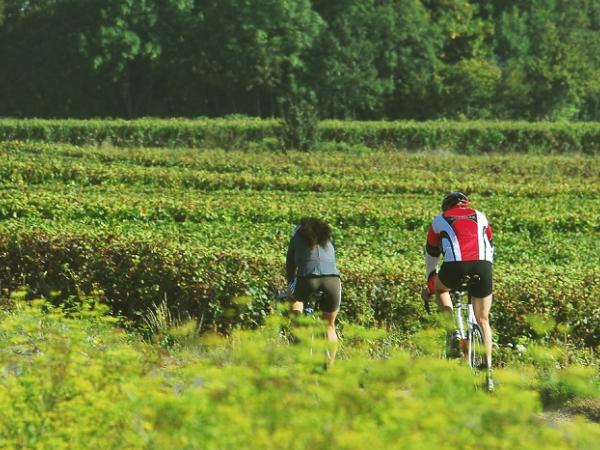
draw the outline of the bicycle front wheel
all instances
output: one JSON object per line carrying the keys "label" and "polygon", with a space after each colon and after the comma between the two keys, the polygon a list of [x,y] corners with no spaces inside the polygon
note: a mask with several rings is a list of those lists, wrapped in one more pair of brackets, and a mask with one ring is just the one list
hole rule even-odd
{"label": "bicycle front wheel", "polygon": [[478,324],[473,324],[473,328],[470,334],[469,345],[469,365],[474,371],[478,371],[486,368],[486,356],[483,335],[482,331]]}

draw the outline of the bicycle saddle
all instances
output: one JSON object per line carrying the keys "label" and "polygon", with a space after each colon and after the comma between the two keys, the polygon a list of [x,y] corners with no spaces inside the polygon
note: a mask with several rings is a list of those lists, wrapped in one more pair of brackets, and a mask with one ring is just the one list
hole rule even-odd
{"label": "bicycle saddle", "polygon": [[465,291],[469,288],[468,287],[480,281],[480,276],[477,274],[468,274],[463,277],[460,282],[458,289],[455,290],[457,291]]}

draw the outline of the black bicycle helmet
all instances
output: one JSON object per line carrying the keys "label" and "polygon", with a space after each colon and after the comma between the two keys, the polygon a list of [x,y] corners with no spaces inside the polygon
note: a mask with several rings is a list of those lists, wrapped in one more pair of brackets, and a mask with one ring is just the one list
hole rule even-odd
{"label": "black bicycle helmet", "polygon": [[442,211],[445,211],[459,203],[468,203],[469,201],[468,197],[464,194],[460,192],[452,192],[445,196],[442,202],[441,207]]}

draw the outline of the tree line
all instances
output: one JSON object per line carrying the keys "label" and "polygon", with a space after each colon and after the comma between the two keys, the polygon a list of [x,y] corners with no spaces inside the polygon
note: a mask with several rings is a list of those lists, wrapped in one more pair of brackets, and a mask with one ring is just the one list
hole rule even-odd
{"label": "tree line", "polygon": [[191,117],[239,114],[266,117],[280,117],[288,104],[309,104],[321,118],[360,119],[463,119],[596,120],[600,117],[600,0],[114,0],[0,0],[0,116],[60,118],[171,116]]}

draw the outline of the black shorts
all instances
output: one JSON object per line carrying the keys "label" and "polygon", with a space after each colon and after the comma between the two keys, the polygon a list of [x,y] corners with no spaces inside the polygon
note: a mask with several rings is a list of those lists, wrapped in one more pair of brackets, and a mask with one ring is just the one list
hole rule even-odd
{"label": "black shorts", "polygon": [[468,291],[471,296],[482,298],[492,294],[492,284],[493,266],[491,262],[487,261],[460,261],[458,262],[444,262],[441,267],[438,276],[439,280],[447,287],[453,290],[459,289],[465,276],[470,275],[479,275],[480,281],[468,285]]}
{"label": "black shorts", "polygon": [[315,305],[323,312],[334,312],[339,309],[341,301],[341,282],[339,276],[320,276],[318,277],[310,277],[298,278],[296,284],[294,291],[294,298],[299,301],[307,302],[311,294],[319,291],[323,291],[324,295],[321,300],[319,305]]}

